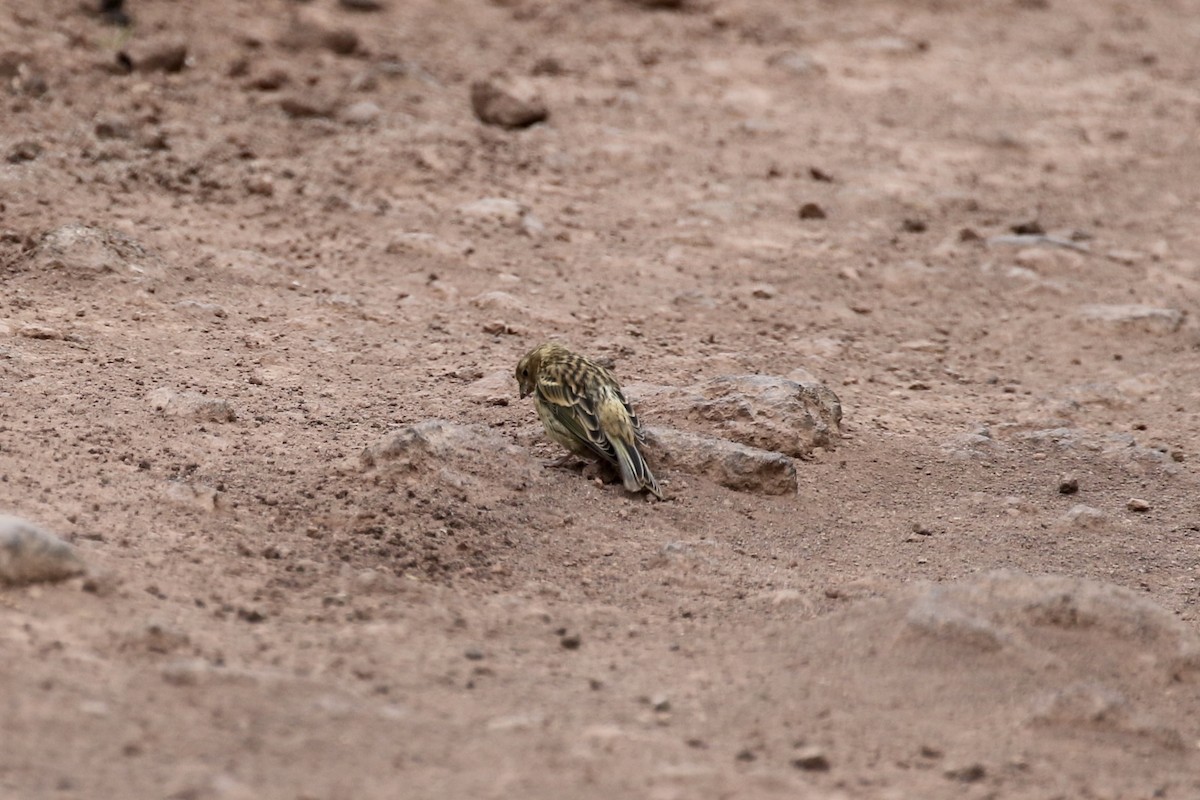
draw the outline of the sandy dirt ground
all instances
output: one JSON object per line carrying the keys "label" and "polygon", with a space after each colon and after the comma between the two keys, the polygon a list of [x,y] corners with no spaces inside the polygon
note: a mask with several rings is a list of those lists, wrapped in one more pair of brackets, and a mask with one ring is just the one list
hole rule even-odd
{"label": "sandy dirt ground", "polygon": [[[76,0],[0,7],[0,511],[35,521],[74,543],[90,571],[66,581],[0,589],[0,798],[1038,798],[1200,798],[1200,345],[1200,3],[1195,0],[693,0],[660,10],[626,0],[467,0],[131,2],[131,26],[113,25]],[[835,391],[843,407],[841,435],[795,460],[796,490],[780,495],[726,488],[707,474],[660,468],[668,500],[651,503],[577,469],[542,466],[556,455],[511,376],[518,357],[552,337],[611,363],[634,397],[737,374],[806,377]],[[550,118],[521,130],[482,124],[471,109],[471,83],[496,77],[540,92]],[[454,423],[444,440],[385,461],[362,457],[429,419]],[[647,425],[691,423],[644,411]]]}

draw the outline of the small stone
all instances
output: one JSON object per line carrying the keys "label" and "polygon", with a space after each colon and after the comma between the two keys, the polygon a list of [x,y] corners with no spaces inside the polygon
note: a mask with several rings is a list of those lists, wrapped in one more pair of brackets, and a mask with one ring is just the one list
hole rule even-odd
{"label": "small stone", "polygon": [[524,217],[528,213],[526,207],[520,202],[506,198],[494,197],[486,197],[458,206],[458,212],[465,217],[483,220],[488,220],[515,227],[520,226]]}
{"label": "small stone", "polygon": [[1151,507],[1150,503],[1144,499],[1136,498],[1130,498],[1127,503],[1126,506],[1129,511],[1143,513],[1149,511]]}
{"label": "small stone", "polygon": [[1184,314],[1177,309],[1157,307],[1139,304],[1126,304],[1124,305],[1087,305],[1080,307],[1078,314],[1083,321],[1130,328],[1139,328],[1149,333],[1162,334],[1173,333],[1183,325]]}
{"label": "small stone", "polygon": [[16,331],[18,335],[28,338],[42,340],[59,340],[65,338],[63,333],[58,329],[43,325],[30,323],[23,325]]}
{"label": "small stone", "polygon": [[523,128],[546,120],[549,115],[548,108],[533,84],[522,79],[507,81],[491,79],[474,82],[471,86],[470,98],[473,111],[479,120],[484,123],[510,129]]}
{"label": "small stone", "polygon": [[329,118],[335,115],[336,107],[335,103],[324,98],[320,98],[309,95],[291,95],[281,99],[279,103],[281,109],[290,117],[294,119]]}
{"label": "small stone", "polygon": [[361,12],[372,12],[382,10],[384,7],[382,0],[339,0],[340,6],[349,10]]}
{"label": "small stone", "polygon": [[799,218],[803,220],[822,220],[827,218],[827,214],[821,206],[814,202],[806,202],[799,208]]}
{"label": "small stone", "polygon": [[72,546],[53,534],[22,518],[0,514],[0,584],[17,585],[61,580],[84,572],[84,564]]}
{"label": "small stone", "polygon": [[924,523],[918,522],[914,522],[911,527],[912,532],[919,536],[933,536],[934,530]]}
{"label": "small stone", "polygon": [[274,91],[279,89],[290,82],[291,76],[287,68],[279,64],[268,68],[245,83],[245,88],[261,91]]}
{"label": "small stone", "polygon": [[657,712],[664,713],[671,710],[671,704],[669,698],[664,694],[658,694],[650,697],[650,704],[653,710]]}
{"label": "small stone", "polygon": [[198,421],[222,423],[235,421],[238,417],[230,404],[224,399],[214,398],[195,392],[176,392],[166,387],[162,387],[149,393],[145,398],[155,410],[171,416],[187,417]]}
{"label": "small stone", "polygon": [[652,9],[677,9],[682,8],[684,4],[684,0],[625,0],[634,5]]}
{"label": "small stone", "polygon": [[1047,234],[1044,228],[1036,219],[1016,223],[1010,227],[1010,233],[1021,236],[1039,236]]}
{"label": "small stone", "polygon": [[323,46],[332,52],[339,55],[351,55],[358,50],[360,43],[359,35],[350,28],[334,28],[325,31],[321,39]]}
{"label": "small stone", "polygon": [[1063,477],[1058,484],[1058,493],[1065,495],[1072,495],[1078,492],[1079,488],[1078,480],[1074,477]]}
{"label": "small stone", "polygon": [[794,767],[807,771],[813,771],[824,772],[830,770],[830,762],[822,749],[810,745],[799,750],[791,762]]}
{"label": "small stone", "polygon": [[134,132],[128,121],[120,117],[109,117],[97,121],[93,129],[97,139],[114,139],[127,140],[132,138]]}
{"label": "small stone", "polygon": [[346,108],[342,113],[342,119],[349,124],[363,126],[371,124],[378,120],[382,112],[379,106],[373,102],[365,100],[354,103]]}
{"label": "small stone", "polygon": [[7,156],[8,163],[16,164],[34,160],[38,158],[43,151],[43,147],[39,142],[32,140],[22,140],[13,145]]}
{"label": "small stone", "polygon": [[902,221],[901,230],[907,233],[922,233],[927,231],[928,225],[924,220],[912,218],[907,218]]}
{"label": "small stone", "polygon": [[749,763],[755,761],[757,757],[755,753],[749,748],[744,748],[737,753],[735,757],[738,761]]}
{"label": "small stone", "polygon": [[948,769],[943,773],[946,778],[965,783],[972,783],[977,782],[986,777],[986,769],[982,764],[976,763],[972,763],[959,767]]}
{"label": "small stone", "polygon": [[136,70],[145,73],[157,72],[172,73],[180,72],[186,65],[188,50],[186,44],[176,41],[153,44],[142,51],[132,53],[127,55]]}
{"label": "small stone", "polygon": [[579,649],[581,645],[581,636],[577,633],[563,635],[560,639],[560,644],[564,649],[573,650]]}
{"label": "small stone", "polygon": [[483,651],[477,648],[469,648],[464,652],[464,656],[467,660],[478,661],[482,660],[486,657]]}

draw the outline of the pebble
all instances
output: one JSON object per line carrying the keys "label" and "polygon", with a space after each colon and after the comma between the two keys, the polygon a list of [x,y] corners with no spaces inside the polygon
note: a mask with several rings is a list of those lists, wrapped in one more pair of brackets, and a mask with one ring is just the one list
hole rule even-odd
{"label": "pebble", "polygon": [[1139,328],[1149,333],[1166,334],[1175,332],[1181,327],[1184,317],[1183,313],[1177,309],[1156,307],[1142,304],[1127,304],[1123,305],[1086,305],[1079,308],[1078,315],[1083,321],[1120,327]]}
{"label": "pebble", "polygon": [[236,421],[237,415],[228,401],[194,392],[177,392],[163,386],[147,394],[146,399],[155,410],[171,416],[184,417],[204,422],[224,423]]}
{"label": "pebble", "polygon": [[43,151],[43,147],[39,142],[32,140],[23,140],[14,144],[10,149],[7,156],[8,163],[16,164],[34,160],[40,156]]}
{"label": "pebble", "polygon": [[280,99],[279,105],[286,115],[294,119],[332,118],[336,112],[336,103],[324,98],[320,98],[310,95],[290,95]]}
{"label": "pebble", "polygon": [[565,649],[572,650],[576,650],[580,648],[582,640],[580,634],[576,633],[564,634],[560,639],[560,645]]}
{"label": "pebble", "polygon": [[1079,489],[1079,484],[1077,479],[1073,477],[1064,477],[1059,481],[1058,488],[1058,493],[1065,495],[1071,495],[1077,493]]}
{"label": "pebble", "polygon": [[477,81],[471,85],[470,100],[475,115],[483,123],[510,129],[523,128],[548,119],[549,113],[547,106],[534,85],[525,79],[508,81],[490,79]]}
{"label": "pebble", "polygon": [[381,11],[384,7],[384,3],[380,0],[339,0],[339,6],[353,11],[366,12]]}
{"label": "pebble", "polygon": [[462,216],[482,220],[487,220],[514,227],[520,227],[527,212],[525,205],[517,201],[506,198],[494,197],[485,197],[459,206],[457,210]]}
{"label": "pebble", "polygon": [[822,220],[828,218],[825,210],[818,204],[814,202],[806,202],[800,208],[798,213],[801,220]]}
{"label": "pebble", "polygon": [[1126,506],[1129,511],[1136,512],[1146,512],[1150,510],[1151,506],[1149,502],[1143,499],[1137,498],[1130,498],[1127,503]]}
{"label": "pebble", "polygon": [[823,772],[830,770],[830,763],[824,751],[818,747],[808,746],[799,750],[791,762],[794,767],[807,771]]}
{"label": "pebble", "polygon": [[352,104],[343,111],[341,116],[344,121],[353,125],[368,125],[376,122],[382,113],[379,106],[372,101],[364,100]]}
{"label": "pebble", "polygon": [[972,763],[962,766],[948,769],[943,773],[946,778],[965,783],[972,783],[980,781],[986,777],[986,769],[982,764],[976,763]]}
{"label": "pebble", "polygon": [[0,515],[0,584],[15,585],[61,580],[84,572],[85,567],[75,548],[55,535],[22,518],[8,515]]}
{"label": "pebble", "polygon": [[186,66],[188,51],[186,44],[178,41],[153,43],[142,50],[135,50],[131,53],[126,54],[136,70],[145,73],[159,72],[170,73],[180,72]]}

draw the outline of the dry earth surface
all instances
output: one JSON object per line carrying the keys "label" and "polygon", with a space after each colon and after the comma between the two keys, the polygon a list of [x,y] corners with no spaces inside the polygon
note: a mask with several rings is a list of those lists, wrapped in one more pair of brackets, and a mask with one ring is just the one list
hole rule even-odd
{"label": "dry earth surface", "polygon": [[[71,540],[89,568],[80,578],[0,588],[0,797],[7,798],[1158,798],[1200,798],[1200,326],[1200,3],[1195,0],[687,0],[677,9],[623,0],[131,1],[127,28],[75,0],[0,7],[0,507]],[[726,376],[761,374],[820,381],[841,397],[842,432],[795,460],[794,492],[736,491],[685,467],[660,469],[669,499],[651,503],[575,469],[544,469],[554,452],[510,375],[521,353],[550,337],[612,361],[634,399]],[[525,129],[482,124],[472,109],[472,83],[498,76],[541,96],[550,118]],[[703,431],[687,409],[652,413],[645,422]]]}

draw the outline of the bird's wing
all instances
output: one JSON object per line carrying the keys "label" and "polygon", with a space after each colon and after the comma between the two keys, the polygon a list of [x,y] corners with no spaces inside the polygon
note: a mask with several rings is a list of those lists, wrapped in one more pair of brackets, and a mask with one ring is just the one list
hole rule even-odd
{"label": "bird's wing", "polygon": [[543,371],[538,379],[536,389],[540,397],[547,404],[555,418],[563,427],[600,457],[613,463],[617,464],[617,455],[604,433],[595,403],[587,394]]}

